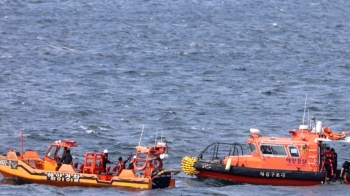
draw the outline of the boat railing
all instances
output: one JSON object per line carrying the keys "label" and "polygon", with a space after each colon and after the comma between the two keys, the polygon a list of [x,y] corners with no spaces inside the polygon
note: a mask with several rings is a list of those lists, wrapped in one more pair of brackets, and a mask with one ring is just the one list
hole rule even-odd
{"label": "boat railing", "polygon": [[238,156],[243,155],[243,148],[241,144],[237,143],[213,143],[209,145],[199,154],[198,159],[205,160],[212,162],[216,160],[219,161],[221,161],[228,156]]}

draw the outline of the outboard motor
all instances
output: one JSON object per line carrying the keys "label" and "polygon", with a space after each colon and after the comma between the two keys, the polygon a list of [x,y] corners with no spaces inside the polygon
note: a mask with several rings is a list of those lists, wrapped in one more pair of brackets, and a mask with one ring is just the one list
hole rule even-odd
{"label": "outboard motor", "polygon": [[165,172],[165,170],[161,169],[156,169],[152,171],[152,176],[151,176],[153,180],[152,181],[152,188],[155,189],[161,188],[165,188],[169,187],[171,178],[171,172]]}

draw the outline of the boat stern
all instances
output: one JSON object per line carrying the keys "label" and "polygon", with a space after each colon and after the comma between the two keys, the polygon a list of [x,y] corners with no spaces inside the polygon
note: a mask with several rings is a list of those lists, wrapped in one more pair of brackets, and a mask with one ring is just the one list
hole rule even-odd
{"label": "boat stern", "polygon": [[171,170],[157,169],[152,171],[152,189],[167,188],[167,187],[171,188],[175,188],[175,180],[172,176],[172,173],[176,174],[175,175],[181,171],[179,170]]}

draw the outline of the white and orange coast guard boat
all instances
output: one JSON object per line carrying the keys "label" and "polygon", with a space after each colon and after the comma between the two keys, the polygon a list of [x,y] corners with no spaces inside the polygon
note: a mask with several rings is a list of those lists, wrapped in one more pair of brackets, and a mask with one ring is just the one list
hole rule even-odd
{"label": "white and orange coast guard boat", "polygon": [[136,157],[134,161],[134,169],[124,169],[119,173],[116,165],[112,170],[109,166],[104,173],[103,164],[103,153],[86,153],[85,162],[78,166],[78,163],[70,164],[64,164],[60,165],[57,161],[58,157],[61,157],[65,148],[74,148],[78,147],[77,141],[57,141],[52,143],[47,150],[43,159],[39,155],[36,151],[26,151],[23,155],[23,139],[21,139],[21,153],[10,150],[6,156],[0,156],[0,172],[5,179],[13,179],[18,183],[34,183],[58,186],[63,187],[70,186],[93,187],[118,187],[144,189],[151,189],[171,187],[175,187],[175,179],[172,177],[181,171],[179,170],[171,170],[163,169],[162,157],[166,156],[169,148],[167,144],[163,142],[159,142],[150,148],[139,146],[136,147]]}
{"label": "white and orange coast guard boat", "polygon": [[[315,126],[311,129],[306,125],[301,125],[297,131],[289,131],[291,138],[285,138],[261,136],[259,129],[250,129],[250,137],[246,140],[250,150],[250,155],[244,155],[242,146],[237,143],[214,143],[208,146],[201,152],[197,158],[188,156],[184,157],[181,163],[183,171],[188,175],[194,175],[200,178],[211,178],[232,181],[238,183],[245,183],[261,185],[305,186],[322,184],[328,179],[332,177],[336,179],[337,170],[333,171],[331,169],[332,160],[329,160],[325,151],[327,147],[328,142],[350,142],[345,137],[348,133],[334,134],[329,127],[322,127],[322,122],[318,121]],[[344,175],[344,183],[350,182],[350,176]],[[326,173],[326,168],[330,169]]]}

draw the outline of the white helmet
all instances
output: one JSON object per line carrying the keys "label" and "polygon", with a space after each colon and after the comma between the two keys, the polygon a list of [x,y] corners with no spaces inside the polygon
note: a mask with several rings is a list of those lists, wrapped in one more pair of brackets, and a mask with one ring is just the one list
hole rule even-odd
{"label": "white helmet", "polygon": [[104,153],[108,153],[108,150],[106,149],[102,152]]}

